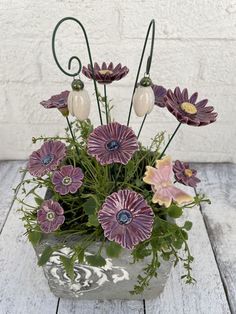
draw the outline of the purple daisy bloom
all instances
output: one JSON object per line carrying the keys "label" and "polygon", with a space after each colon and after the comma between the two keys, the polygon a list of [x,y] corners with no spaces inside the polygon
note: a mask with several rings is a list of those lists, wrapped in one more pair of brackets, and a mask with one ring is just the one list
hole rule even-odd
{"label": "purple daisy bloom", "polygon": [[190,186],[195,188],[200,181],[201,183],[201,180],[200,179],[196,177],[197,171],[194,169],[192,169],[190,168],[188,163],[183,163],[178,160],[174,163],[173,169],[175,176],[176,181],[183,184],[187,186]]}
{"label": "purple daisy bloom", "polygon": [[66,90],[57,95],[52,96],[51,98],[45,101],[40,102],[40,103],[43,107],[47,109],[56,108],[65,116],[67,116],[69,113],[68,108],[68,104],[67,100],[68,100],[69,91]]}
{"label": "purple daisy bloom", "polygon": [[155,97],[155,105],[156,105],[163,108],[164,107],[166,106],[165,102],[165,98],[167,90],[162,86],[156,85],[152,85],[152,87]]}
{"label": "purple daisy bloom", "polygon": [[107,197],[102,207],[98,213],[98,219],[104,231],[104,235],[111,241],[114,241],[118,243],[123,247],[131,250],[134,246],[143,241],[150,238],[153,226],[154,214],[151,208],[140,194],[130,190],[122,190],[113,193]]}
{"label": "purple daisy bloom", "polygon": [[43,176],[47,173],[56,169],[59,165],[61,161],[65,158],[66,154],[66,145],[60,141],[48,141],[43,144],[39,150],[35,151],[30,155],[28,165],[27,167],[31,175],[38,177],[42,177]]}
{"label": "purple daisy bloom", "polygon": [[216,121],[217,114],[214,110],[214,106],[206,106],[209,100],[205,99],[197,102],[198,93],[196,91],[190,98],[188,95],[188,91],[185,87],[181,93],[180,87],[176,87],[174,91],[168,90],[165,98],[166,104],[167,109],[176,117],[179,122],[194,126],[202,126],[207,125]]}
{"label": "purple daisy bloom", "polygon": [[[105,64],[107,63],[103,62],[101,68],[95,61],[94,66],[94,73],[95,79],[98,83],[103,84],[109,84],[113,82],[113,81],[117,81],[121,79],[127,75],[129,71],[129,69],[125,66],[122,67],[121,63],[120,63],[114,67],[112,62],[109,63],[111,64]],[[83,66],[82,72],[87,78],[91,79],[93,78],[91,65],[89,63],[87,67]]]}
{"label": "purple daisy bloom", "polygon": [[69,193],[74,193],[81,187],[83,178],[84,178],[84,175],[82,171],[79,167],[74,168],[72,165],[66,165],[68,166],[63,166],[58,170],[54,172],[52,177],[52,181],[55,187],[55,191],[61,194],[61,195],[65,195]]}
{"label": "purple daisy bloom", "polygon": [[58,202],[51,200],[47,200],[42,203],[42,204],[40,209],[38,210],[37,215],[37,220],[39,224],[42,231],[46,233],[48,233],[52,232],[56,230],[64,223],[65,219],[64,215],[64,210]]}
{"label": "purple daisy bloom", "polygon": [[117,163],[127,164],[134,154],[139,148],[137,138],[132,129],[124,125],[115,122],[97,127],[89,136],[87,145],[88,147],[88,154],[96,158],[97,161],[102,165]]}

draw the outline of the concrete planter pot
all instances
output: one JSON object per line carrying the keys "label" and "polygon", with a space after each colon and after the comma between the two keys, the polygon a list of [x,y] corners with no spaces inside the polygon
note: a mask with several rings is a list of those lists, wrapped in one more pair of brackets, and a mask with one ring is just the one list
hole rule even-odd
{"label": "concrete planter pot", "polygon": [[[93,267],[85,263],[83,265],[76,262],[74,267],[75,277],[73,282],[66,274],[64,268],[60,260],[60,254],[70,258],[71,254],[70,245],[77,242],[75,237],[66,241],[66,247],[58,251],[53,253],[49,260],[43,267],[44,272],[51,290],[57,297],[66,298],[90,299],[94,300],[107,299],[139,300],[156,298],[163,290],[172,266],[172,262],[162,261],[161,266],[158,271],[158,277],[153,279],[150,283],[149,287],[145,290],[143,294],[137,295],[132,295],[128,292],[134,289],[133,288],[137,281],[137,276],[143,272],[143,268],[150,261],[147,257],[144,261],[132,264],[132,258],[128,250],[123,250],[119,258],[106,258],[106,265],[103,267]],[[47,245],[54,246],[59,242],[63,240],[50,235],[46,235],[35,249],[38,258]],[[100,243],[95,243],[88,248],[87,255],[97,253]],[[103,256],[106,257],[105,252],[103,252]]]}

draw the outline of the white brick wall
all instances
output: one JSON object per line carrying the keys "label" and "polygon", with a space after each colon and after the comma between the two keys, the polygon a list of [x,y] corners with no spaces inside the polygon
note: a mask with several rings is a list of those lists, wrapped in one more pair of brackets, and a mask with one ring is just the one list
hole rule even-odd
{"label": "white brick wall", "polygon": [[[99,62],[106,61],[121,62],[130,68],[130,73],[126,78],[108,88],[109,97],[114,99],[115,108],[114,113],[118,121],[125,122],[130,102],[130,96],[147,27],[153,17],[156,21],[156,40],[151,77],[157,83],[173,89],[178,84],[181,88],[188,87],[191,92],[198,91],[202,98],[209,98],[210,104],[214,105],[219,114],[218,122],[209,126],[198,128],[183,125],[169,151],[176,158],[195,161],[236,161],[236,72],[236,0],[131,0],[93,0],[0,0],[0,138],[1,142],[0,159],[26,159],[32,150],[31,136],[63,134],[64,120],[56,110],[46,110],[39,105],[40,101],[65,89],[69,89],[71,80],[60,72],[53,60],[51,50],[51,37],[54,26],[64,16],[73,16],[81,20],[87,30],[94,60]],[[66,63],[70,56],[77,54],[86,65],[88,60],[81,31],[72,22],[61,27],[58,36],[57,51],[61,61]],[[148,118],[141,139],[146,141],[158,131],[164,129],[171,134],[177,123],[175,119],[167,110],[156,108]],[[142,120],[133,116],[131,125],[137,130]],[[97,108],[94,100],[91,118],[98,122]],[[89,81],[86,85],[92,94],[92,85]]]}

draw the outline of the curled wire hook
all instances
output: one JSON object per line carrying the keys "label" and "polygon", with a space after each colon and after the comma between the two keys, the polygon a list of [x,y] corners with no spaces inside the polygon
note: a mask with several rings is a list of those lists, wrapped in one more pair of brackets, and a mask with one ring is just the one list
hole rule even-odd
{"label": "curled wire hook", "polygon": [[77,56],[73,56],[69,59],[68,64],[68,69],[71,70],[71,65],[73,60],[77,60],[77,61],[79,65],[79,70],[78,70],[76,75],[72,75],[74,76],[79,75],[79,72],[80,74],[82,68],[82,64],[80,60]]}
{"label": "curled wire hook", "polygon": [[128,118],[127,125],[128,126],[129,126],[131,113],[133,104],[133,97],[135,90],[136,89],[140,73],[141,68],[142,66],[144,55],[146,49],[147,43],[151,29],[152,29],[150,53],[147,60],[146,66],[146,70],[145,74],[149,76],[152,60],[154,47],[155,33],[155,21],[156,20],[152,19],[149,25],[144,43],[144,44],[140,60],[139,66],[138,68],[135,82],[132,96],[131,101]]}
{"label": "curled wire hook", "polygon": [[73,73],[71,73],[65,70],[60,64],[57,57],[55,49],[55,44],[56,34],[59,27],[62,23],[68,20],[70,20],[76,22],[81,28],[83,32],[85,39],[89,58],[92,74],[94,86],[96,97],[98,108],[100,120],[101,124],[103,124],[102,120],[101,107],[100,109],[99,96],[97,86],[95,79],[93,64],[91,52],[87,34],[83,25],[78,19],[71,17],[65,17],[58,22],[54,29],[52,37],[52,51],[54,59],[59,69],[66,75],[72,77],[74,77],[80,74],[82,67],[82,65],[81,61],[77,56],[73,56],[69,59],[68,63],[68,67],[69,71],[71,69],[72,61],[75,60],[78,62],[79,67],[77,71]]}

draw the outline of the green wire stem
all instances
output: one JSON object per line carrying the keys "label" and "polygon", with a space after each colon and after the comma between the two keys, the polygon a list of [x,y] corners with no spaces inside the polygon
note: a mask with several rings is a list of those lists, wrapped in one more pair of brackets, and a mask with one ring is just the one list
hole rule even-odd
{"label": "green wire stem", "polygon": [[108,124],[109,123],[109,119],[108,108],[107,97],[106,84],[104,84],[104,94],[105,104],[106,118],[106,123]]}
{"label": "green wire stem", "polygon": [[77,71],[73,73],[68,72],[64,69],[63,69],[58,60],[56,54],[55,47],[55,43],[56,33],[60,25],[64,22],[69,20],[72,21],[76,22],[81,28],[83,32],[85,39],[89,58],[92,74],[97,103],[101,125],[103,124],[101,110],[99,99],[99,95],[97,85],[95,78],[93,63],[90,46],[89,43],[87,34],[83,25],[78,19],[71,17],[65,17],[58,22],[54,29],[52,37],[52,51],[54,59],[59,69],[66,75],[72,77],[74,77],[80,74],[82,68],[82,64],[80,60],[77,56],[73,56],[69,59],[68,64],[68,68],[70,71],[71,67],[72,61],[75,60],[78,62],[79,67]]}
{"label": "green wire stem", "polygon": [[79,151],[77,145],[76,144],[76,140],[71,127],[70,122],[67,116],[66,117],[67,122],[71,135],[74,142],[74,145],[76,149],[78,155],[79,155]]}
{"label": "green wire stem", "polygon": [[141,125],[138,133],[137,138],[139,138],[141,132],[144,124],[147,117],[147,115],[146,113],[144,117]]}
{"label": "green wire stem", "polygon": [[152,19],[149,25],[144,43],[144,44],[142,52],[138,69],[132,95],[129,111],[128,117],[127,126],[129,126],[130,120],[133,104],[133,96],[135,92],[135,90],[137,86],[138,81],[141,68],[143,61],[144,55],[146,48],[147,43],[150,31],[151,31],[152,28],[151,46],[150,49],[150,54],[147,60],[146,69],[146,75],[149,75],[150,70],[151,66],[153,53],[155,36],[155,21],[156,20]]}
{"label": "green wire stem", "polygon": [[166,145],[164,149],[158,158],[159,159],[161,159],[163,156],[166,150],[170,144],[176,134],[182,123],[180,122],[176,128],[174,132]]}

